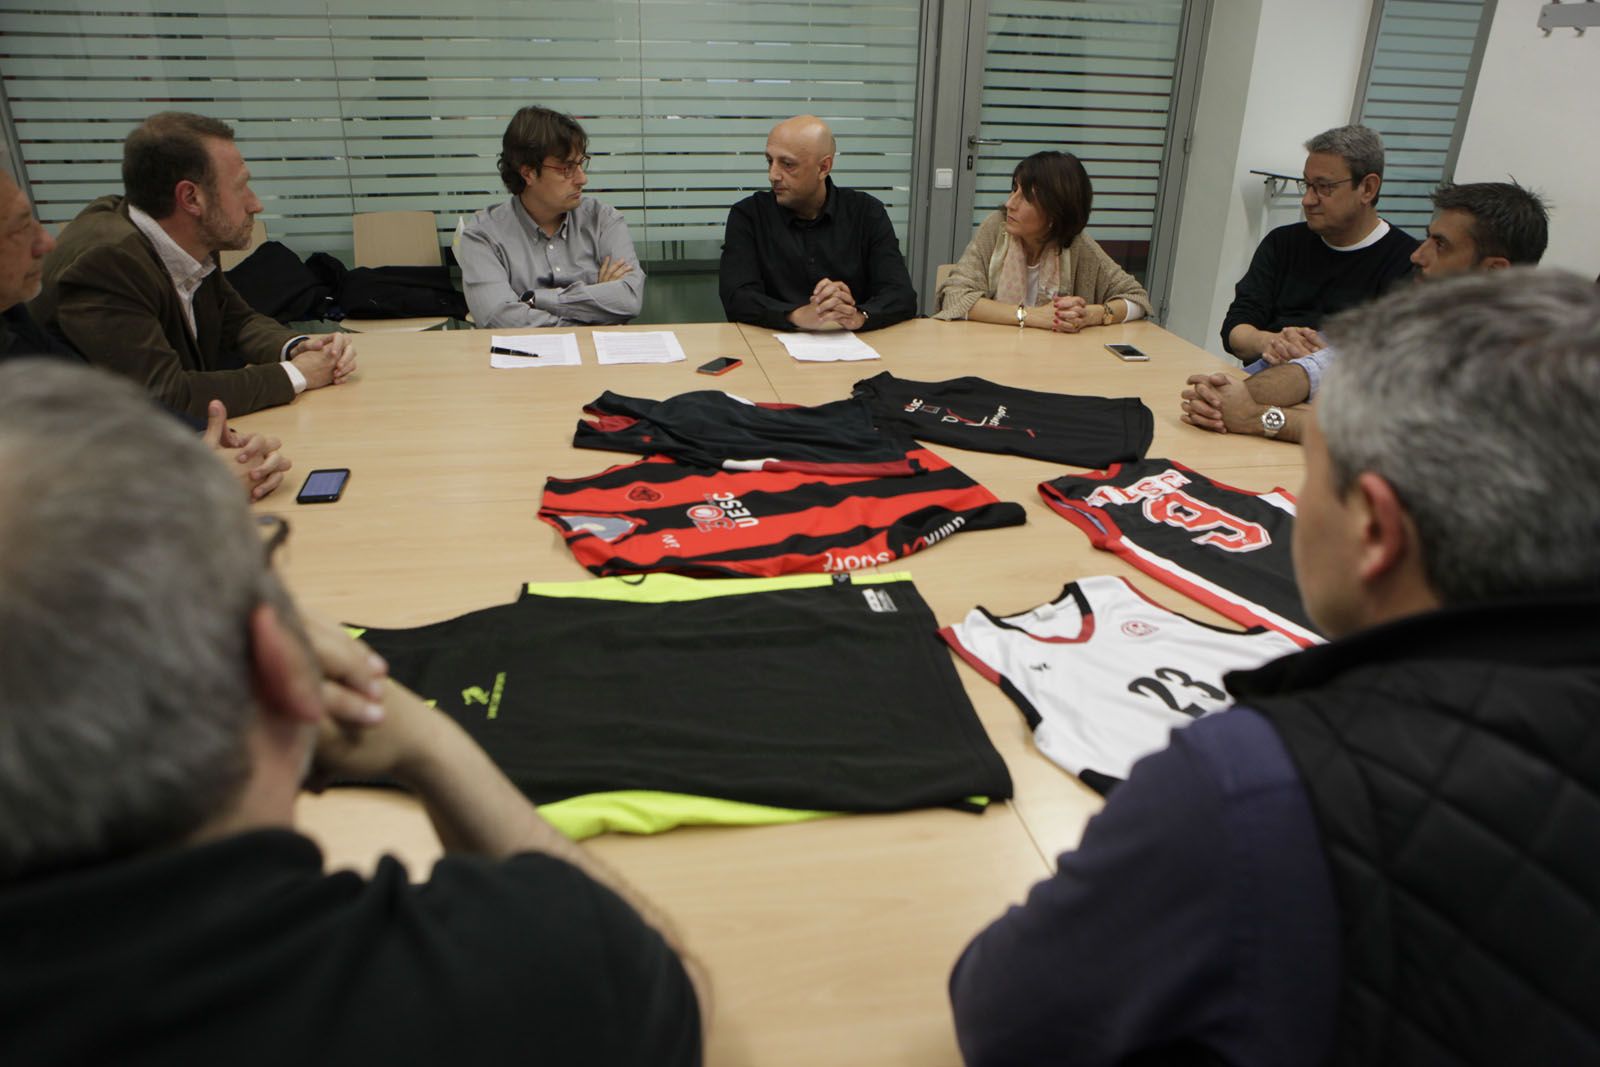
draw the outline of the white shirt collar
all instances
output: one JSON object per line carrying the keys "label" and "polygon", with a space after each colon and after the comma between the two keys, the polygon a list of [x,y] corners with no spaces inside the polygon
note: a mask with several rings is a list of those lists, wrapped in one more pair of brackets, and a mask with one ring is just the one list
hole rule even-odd
{"label": "white shirt collar", "polygon": [[173,239],[155,219],[130,203],[128,210],[129,217],[135,226],[150,239],[175,286],[186,298],[190,297],[204,279],[216,269],[216,263],[209,258],[203,262],[196,260]]}
{"label": "white shirt collar", "polygon": [[1371,232],[1365,237],[1356,243],[1345,246],[1337,246],[1323,240],[1331,250],[1339,252],[1351,252],[1371,246],[1381,240],[1390,231],[1390,225],[1384,220],[1380,218]]}

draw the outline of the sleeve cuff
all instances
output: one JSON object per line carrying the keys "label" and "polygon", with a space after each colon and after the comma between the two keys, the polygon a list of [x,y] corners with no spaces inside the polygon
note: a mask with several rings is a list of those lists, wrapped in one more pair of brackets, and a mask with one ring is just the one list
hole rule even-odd
{"label": "sleeve cuff", "polygon": [[299,395],[307,389],[308,383],[303,373],[291,362],[285,361],[280,364],[289,379],[295,394]]}
{"label": "sleeve cuff", "polygon": [[1126,316],[1123,322],[1131,322],[1140,320],[1145,317],[1145,311],[1143,306],[1127,298],[1118,298],[1123,300],[1126,307]]}

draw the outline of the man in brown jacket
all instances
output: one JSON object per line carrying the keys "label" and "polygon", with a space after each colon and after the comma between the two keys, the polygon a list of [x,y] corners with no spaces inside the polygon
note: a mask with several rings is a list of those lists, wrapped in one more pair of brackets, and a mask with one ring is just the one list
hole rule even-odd
{"label": "man in brown jacket", "polygon": [[94,363],[135,379],[167,407],[204,417],[210,400],[221,399],[230,413],[241,414],[289,402],[300,392],[344,381],[355,370],[355,349],[347,334],[299,335],[249,308],[217,268],[216,251],[248,247],[254,217],[263,207],[249,187],[250,174],[226,124],[194,113],[164,112],[147,119],[124,141],[124,197],[106,196],[90,204],[66,229],[44,265],[43,290],[30,306],[35,318]]}

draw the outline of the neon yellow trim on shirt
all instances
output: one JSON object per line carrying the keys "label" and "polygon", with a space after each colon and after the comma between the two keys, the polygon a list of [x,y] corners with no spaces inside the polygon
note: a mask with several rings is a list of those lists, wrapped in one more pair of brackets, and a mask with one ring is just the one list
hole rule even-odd
{"label": "neon yellow trim on shirt", "polygon": [[832,817],[845,813],[782,808],[702,796],[645,790],[625,790],[581,795],[539,806],[539,813],[564,835],[576,841],[606,833],[654,834],[689,825],[746,826],[790,824]]}
{"label": "neon yellow trim on shirt", "polygon": [[[721,578],[697,579],[670,573],[655,573],[642,576],[627,577],[617,576],[574,582],[546,583],[527,583],[526,590],[529,595],[653,603],[676,602],[790,589],[825,586],[833,583],[833,575],[825,573],[806,573],[754,578]],[[851,585],[871,585],[912,580],[910,572],[870,573],[851,572]]]}
{"label": "neon yellow trim on shirt", "polygon": [[367,628],[347,625],[344,628],[347,634],[353,639],[359,639],[367,632]]}

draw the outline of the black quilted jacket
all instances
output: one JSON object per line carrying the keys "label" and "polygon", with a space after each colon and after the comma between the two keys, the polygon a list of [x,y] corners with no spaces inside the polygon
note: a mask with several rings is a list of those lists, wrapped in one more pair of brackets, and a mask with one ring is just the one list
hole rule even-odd
{"label": "black quilted jacket", "polygon": [[1340,1018],[1333,1061],[1342,1064],[1600,1064],[1600,596],[1451,609],[1406,619],[1228,677],[1237,701],[1258,708],[1277,727],[1308,789],[1320,826],[1340,911],[1342,963]]}

